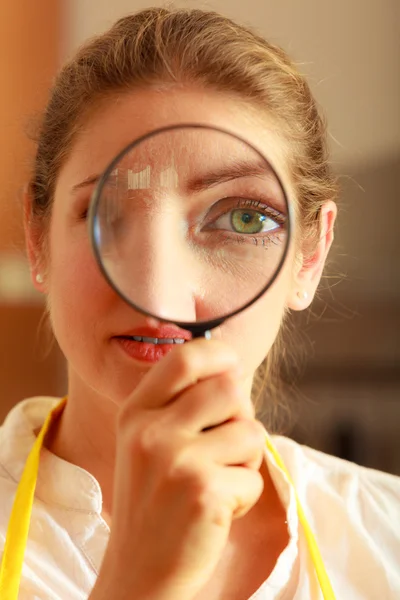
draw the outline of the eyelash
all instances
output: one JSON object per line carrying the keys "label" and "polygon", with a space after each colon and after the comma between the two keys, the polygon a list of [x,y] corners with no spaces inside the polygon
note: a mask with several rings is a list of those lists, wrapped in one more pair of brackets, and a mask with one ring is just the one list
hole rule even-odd
{"label": "eyelash", "polygon": [[245,208],[249,208],[257,211],[262,213],[276,222],[283,227],[286,223],[286,218],[284,214],[265,203],[261,200],[257,200],[245,198],[239,198],[237,203],[232,210],[240,209]]}

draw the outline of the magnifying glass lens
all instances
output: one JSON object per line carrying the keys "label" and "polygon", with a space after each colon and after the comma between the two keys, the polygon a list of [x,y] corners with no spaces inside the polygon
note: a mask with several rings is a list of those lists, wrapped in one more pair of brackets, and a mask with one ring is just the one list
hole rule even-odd
{"label": "magnifying glass lens", "polygon": [[116,158],[105,173],[95,193],[91,210],[92,241],[101,270],[114,289],[133,307],[157,318],[179,324],[200,323],[227,317],[247,306],[270,286],[283,264],[289,241],[289,207],[284,189],[270,162],[248,143],[230,133],[209,127],[181,126],[157,131],[132,144]]}

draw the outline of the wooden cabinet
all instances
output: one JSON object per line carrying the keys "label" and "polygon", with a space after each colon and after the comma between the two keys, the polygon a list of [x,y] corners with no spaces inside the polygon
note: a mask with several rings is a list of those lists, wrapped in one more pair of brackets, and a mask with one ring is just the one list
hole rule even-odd
{"label": "wooden cabinet", "polygon": [[36,395],[51,395],[60,396],[64,394],[66,389],[65,364],[61,353],[55,341],[51,343],[51,336],[46,330],[46,326],[41,325],[44,309],[43,304],[23,303],[1,303],[0,308],[0,423],[13,405],[24,398]]}

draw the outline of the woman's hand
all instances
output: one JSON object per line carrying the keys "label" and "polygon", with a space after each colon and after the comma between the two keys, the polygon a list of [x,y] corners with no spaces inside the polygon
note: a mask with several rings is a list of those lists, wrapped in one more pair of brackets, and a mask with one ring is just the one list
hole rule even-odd
{"label": "woman's hand", "polygon": [[112,526],[108,548],[95,589],[105,594],[114,599],[190,600],[209,579],[221,556],[228,538],[232,520],[245,515],[261,496],[263,483],[259,469],[262,462],[265,434],[261,424],[255,420],[251,402],[240,389],[237,358],[231,349],[220,341],[199,339],[177,347],[149,372],[120,410],[117,429],[117,450],[112,513]]}

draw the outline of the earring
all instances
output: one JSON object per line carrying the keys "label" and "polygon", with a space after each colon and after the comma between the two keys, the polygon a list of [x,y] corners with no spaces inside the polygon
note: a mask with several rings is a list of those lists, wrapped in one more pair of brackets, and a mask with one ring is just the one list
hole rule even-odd
{"label": "earring", "polygon": [[37,283],[42,284],[43,282],[43,278],[41,274],[37,274],[35,278]]}
{"label": "earring", "polygon": [[307,300],[308,298],[308,292],[304,290],[300,291],[298,291],[297,294],[298,298],[303,300]]}

